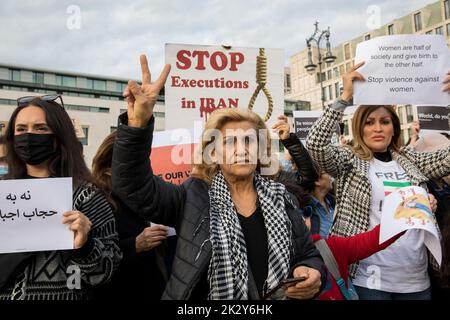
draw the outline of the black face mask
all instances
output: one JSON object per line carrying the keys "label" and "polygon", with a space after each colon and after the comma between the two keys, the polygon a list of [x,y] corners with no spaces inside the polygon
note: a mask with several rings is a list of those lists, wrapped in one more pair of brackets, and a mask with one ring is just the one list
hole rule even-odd
{"label": "black face mask", "polygon": [[48,159],[55,154],[54,137],[56,136],[53,134],[40,134],[27,133],[23,134],[14,136],[14,148],[19,158],[29,165],[36,165],[41,163]]}

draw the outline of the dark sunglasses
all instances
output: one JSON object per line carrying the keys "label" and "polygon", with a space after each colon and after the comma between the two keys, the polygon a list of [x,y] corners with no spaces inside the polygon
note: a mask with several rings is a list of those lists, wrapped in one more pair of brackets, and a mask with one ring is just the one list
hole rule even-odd
{"label": "dark sunglasses", "polygon": [[63,100],[61,95],[45,95],[43,96],[27,96],[21,97],[17,99],[17,104],[19,107],[26,106],[32,101],[36,99],[39,99],[45,101],[51,102],[56,100],[59,98],[61,102],[60,104],[63,109],[64,109],[64,105]]}

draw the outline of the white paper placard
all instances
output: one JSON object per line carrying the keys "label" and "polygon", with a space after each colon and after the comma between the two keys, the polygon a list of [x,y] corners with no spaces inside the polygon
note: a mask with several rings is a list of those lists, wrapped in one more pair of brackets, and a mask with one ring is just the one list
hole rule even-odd
{"label": "white paper placard", "polygon": [[36,251],[59,250],[73,249],[74,233],[68,229],[67,225],[62,224],[62,213],[72,210],[72,178],[46,178],[42,179],[28,179],[6,180],[0,181],[0,253],[27,252]]}

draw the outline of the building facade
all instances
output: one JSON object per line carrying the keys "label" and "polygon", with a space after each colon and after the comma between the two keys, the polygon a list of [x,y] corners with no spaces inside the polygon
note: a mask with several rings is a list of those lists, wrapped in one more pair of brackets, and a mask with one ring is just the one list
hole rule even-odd
{"label": "building facade", "polygon": [[[340,44],[331,50],[337,59],[331,64],[322,63],[322,74],[317,71],[312,75],[308,74],[304,66],[308,64],[307,48],[304,50],[290,57],[291,92],[285,96],[290,99],[310,101],[312,110],[320,110],[322,107],[320,78],[323,82],[323,95],[325,99],[325,104],[330,105],[340,95],[341,81],[341,76],[352,68],[354,64],[354,60],[357,44],[379,36],[401,34],[440,34],[447,38],[447,44],[450,44],[450,0],[439,0],[409,14],[385,24],[379,28],[363,34],[349,41]],[[399,106],[398,111],[401,120],[406,122],[402,122],[403,133],[402,137],[404,141],[408,140],[412,121],[417,118],[417,112],[413,106]],[[345,116],[345,122],[349,125],[351,121],[351,116]],[[351,129],[347,126],[346,130],[349,134],[348,138],[351,138]],[[313,48],[313,56],[317,56],[317,48]]]}
{"label": "building facade", "polygon": [[[4,134],[4,128],[16,106],[16,99],[23,96],[37,96],[51,94],[62,95],[65,107],[73,122],[79,124],[78,128],[83,131],[77,135],[84,148],[84,154],[87,165],[91,167],[92,160],[99,146],[105,137],[117,128],[117,122],[119,114],[126,111],[127,106],[122,95],[123,91],[126,86],[128,79],[117,78],[94,75],[67,72],[18,66],[0,64],[0,124],[2,124],[2,134]],[[156,130],[164,130],[164,107],[163,97],[160,96],[154,111],[156,121],[155,126]]]}

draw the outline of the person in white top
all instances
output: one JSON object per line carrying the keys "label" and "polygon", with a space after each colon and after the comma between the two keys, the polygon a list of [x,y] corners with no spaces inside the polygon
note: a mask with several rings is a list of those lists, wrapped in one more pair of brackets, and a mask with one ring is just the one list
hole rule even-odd
{"label": "person in white top", "polygon": [[[411,185],[424,186],[427,180],[444,176],[450,174],[450,148],[431,153],[418,153],[411,147],[401,147],[401,131],[400,122],[394,106],[380,105],[359,106],[354,115],[352,124],[353,146],[336,146],[331,143],[331,131],[342,118],[345,107],[349,106],[353,93],[353,80],[364,81],[363,76],[356,71],[364,63],[360,63],[343,76],[344,89],[341,97],[330,107],[326,108],[322,117],[314,124],[306,140],[306,145],[313,159],[327,172],[337,179],[335,219],[331,231],[332,235],[351,236],[371,229],[380,223],[382,203],[386,195],[400,187]],[[395,243],[388,248],[362,261],[357,265],[352,265],[349,271],[361,299],[431,299],[427,251],[424,244],[422,231],[410,230]],[[444,91],[450,93],[450,75],[445,80]],[[436,201],[433,197],[430,201],[435,211]]]}

